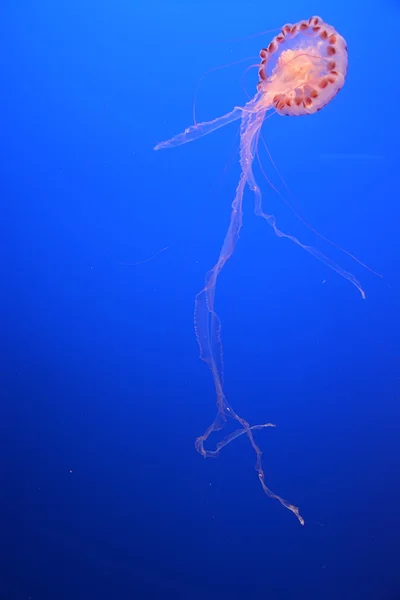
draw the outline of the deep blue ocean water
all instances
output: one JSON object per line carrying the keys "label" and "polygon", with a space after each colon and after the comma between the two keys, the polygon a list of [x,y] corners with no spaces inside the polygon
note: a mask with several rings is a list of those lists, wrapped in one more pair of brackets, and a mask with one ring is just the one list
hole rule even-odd
{"label": "deep blue ocean water", "polygon": [[[397,0],[251,2],[86,0],[4,2],[1,10],[0,179],[2,259],[0,405],[1,482],[0,505],[0,600],[256,600],[398,600],[400,596],[400,335],[399,211],[398,28],[400,6]],[[265,221],[254,216],[252,194],[245,192],[243,228],[235,251],[219,278],[215,304],[222,323],[226,397],[235,410],[252,424],[274,422],[277,428],[254,432],[263,454],[266,481],[273,491],[299,506],[306,524],[263,494],[254,469],[255,455],[245,435],[225,447],[217,459],[202,460],[193,444],[215,417],[215,393],[210,372],[201,360],[193,328],[194,298],[203,286],[206,272],[215,264],[224,239],[238,177],[238,124],[233,124],[191,144],[154,153],[153,146],[192,125],[193,93],[202,74],[223,64],[200,81],[196,102],[197,120],[210,120],[245,102],[257,87],[256,69],[244,72],[275,33],[252,36],[317,14],[335,27],[348,43],[349,68],[344,90],[318,114],[302,118],[271,117],[264,125],[263,137],[292,194],[288,194],[261,145],[260,158],[270,179],[316,230],[346,249],[384,277],[376,276],[313,234],[290,211],[254,166],[264,197],[264,209],[276,215],[279,227],[320,250],[358,277],[366,293],[365,301],[347,281],[287,240],[277,238]]]}

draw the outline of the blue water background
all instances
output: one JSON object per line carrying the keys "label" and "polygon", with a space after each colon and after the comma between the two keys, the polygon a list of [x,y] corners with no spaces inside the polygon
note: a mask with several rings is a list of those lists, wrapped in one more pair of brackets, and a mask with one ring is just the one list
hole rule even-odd
{"label": "blue water background", "polygon": [[[4,2],[1,13],[1,91],[0,181],[2,257],[1,328],[1,387],[0,600],[145,600],[149,599],[392,600],[400,599],[400,486],[399,201],[398,41],[399,3],[393,0],[359,2],[290,0],[282,2],[160,1]],[[245,436],[225,448],[217,460],[202,460],[193,443],[215,417],[215,396],[211,375],[201,360],[193,329],[194,298],[221,249],[239,174],[236,123],[182,148],[155,153],[152,146],[191,125],[194,89],[202,74],[213,67],[255,57],[209,74],[197,88],[197,119],[210,120],[247,101],[241,75],[273,34],[239,39],[316,14],[336,27],[349,43],[349,71],[344,89],[322,112],[306,118],[271,117],[264,126],[263,136],[304,217],[320,232],[351,252],[384,277],[377,277],[312,234],[295,218],[255,168],[267,211],[274,213],[281,228],[329,255],[359,278],[367,294],[364,301],[353,286],[290,242],[277,238],[265,222],[254,217],[251,193],[245,193],[243,228],[235,253],[218,280],[216,304],[223,326],[226,396],[237,412],[252,424],[270,421],[278,426],[255,435],[263,453],[267,482],[274,491],[300,507],[306,526],[262,492],[254,468],[255,456]],[[261,160],[268,174],[290,200],[262,147]],[[253,96],[258,77],[254,68],[244,75],[245,86]]]}

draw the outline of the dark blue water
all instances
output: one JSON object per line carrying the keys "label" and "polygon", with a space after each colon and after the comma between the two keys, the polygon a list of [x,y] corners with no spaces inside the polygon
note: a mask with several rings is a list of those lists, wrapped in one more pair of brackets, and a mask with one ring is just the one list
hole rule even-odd
{"label": "dark blue water", "polygon": [[[41,1],[3,4],[1,15],[1,73],[0,198],[2,210],[1,381],[0,600],[145,600],[150,599],[399,600],[400,460],[399,181],[397,27],[400,9],[396,0],[356,2],[215,2]],[[313,227],[384,276],[378,277],[316,236],[296,218],[255,168],[267,211],[276,215],[280,228],[319,249],[357,277],[366,292],[365,301],[352,285],[286,239],[278,239],[264,221],[254,216],[251,192],[245,195],[243,228],[237,247],[218,280],[216,306],[222,322],[226,397],[235,410],[251,424],[274,422],[277,428],[254,432],[263,455],[266,480],[271,489],[302,509],[304,528],[289,511],[263,494],[254,467],[256,457],[245,435],[229,444],[217,459],[202,460],[193,444],[215,417],[215,395],[211,374],[201,361],[193,329],[194,298],[204,284],[205,273],[215,264],[226,232],[239,173],[236,123],[186,146],[154,153],[153,146],[192,125],[193,93],[202,74],[213,67],[250,59],[211,73],[199,83],[196,106],[198,121],[213,119],[246,102],[241,75],[275,33],[242,38],[317,14],[334,25],[348,43],[349,69],[344,90],[320,113],[302,118],[271,117],[262,132],[274,160],[291,191],[290,197],[261,145],[260,158],[266,173]],[[254,68],[244,75],[244,86],[253,97],[258,76]]]}

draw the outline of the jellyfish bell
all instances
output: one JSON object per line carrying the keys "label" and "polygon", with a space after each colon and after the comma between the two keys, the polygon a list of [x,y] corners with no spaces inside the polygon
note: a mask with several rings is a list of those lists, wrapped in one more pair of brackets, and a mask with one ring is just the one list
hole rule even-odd
{"label": "jellyfish bell", "polygon": [[348,62],[347,47],[344,38],[331,26],[323,22],[320,17],[312,17],[307,21],[303,20],[294,25],[290,24],[285,25],[279,34],[273,38],[268,47],[263,48],[260,53],[259,80],[257,88],[262,95],[262,102],[265,107],[272,105],[279,114],[286,116],[297,116],[315,113],[328,104],[344,85]]}

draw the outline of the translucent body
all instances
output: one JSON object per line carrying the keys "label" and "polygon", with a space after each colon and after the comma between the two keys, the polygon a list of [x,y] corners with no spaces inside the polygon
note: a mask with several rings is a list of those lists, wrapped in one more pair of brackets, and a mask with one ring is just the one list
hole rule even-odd
{"label": "translucent body", "polygon": [[[195,299],[195,330],[200,349],[200,356],[208,365],[212,373],[216,392],[217,415],[214,421],[196,441],[196,449],[205,457],[216,456],[223,447],[242,434],[246,434],[256,454],[256,470],[264,492],[294,513],[300,522],[304,524],[298,508],[272,492],[266,485],[260,450],[254,439],[253,431],[274,425],[270,423],[251,426],[231,408],[225,396],[223,386],[223,364],[220,331],[220,322],[213,306],[218,275],[232,254],[242,225],[242,201],[246,184],[253,191],[255,203],[255,213],[267,221],[278,236],[287,238],[323,262],[353,284],[365,298],[364,292],[359,283],[352,274],[344,270],[316,249],[301,243],[298,239],[279,230],[273,216],[263,211],[261,192],[256,182],[252,168],[260,132],[267,111],[275,110],[281,115],[298,116],[316,113],[333,98],[343,85],[347,69],[347,49],[344,39],[330,26],[326,24],[317,16],[294,25],[285,25],[282,30],[260,54],[259,79],[256,96],[243,107],[236,107],[229,113],[213,120],[191,126],[182,133],[167,141],[159,143],[154,149],[169,148],[190,142],[232,122],[241,119],[240,132],[240,159],[241,173],[232,207],[229,227],[217,262],[207,275],[205,286]],[[236,420],[240,428],[218,443],[215,450],[207,450],[204,445],[211,433],[222,429],[228,418]]]}

